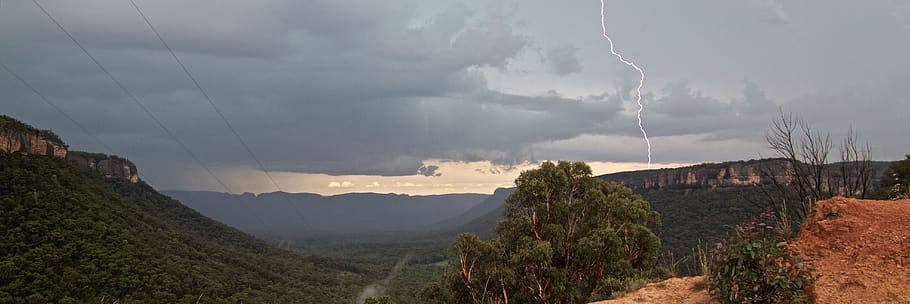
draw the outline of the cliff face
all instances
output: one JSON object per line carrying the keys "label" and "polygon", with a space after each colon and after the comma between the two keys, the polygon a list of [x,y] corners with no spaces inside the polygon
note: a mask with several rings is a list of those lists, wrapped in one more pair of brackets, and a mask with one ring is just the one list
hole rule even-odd
{"label": "cliff face", "polygon": [[123,178],[129,180],[133,183],[138,183],[139,179],[137,167],[129,160],[115,156],[111,156],[97,153],[90,153],[78,151],[71,151],[65,158],[82,166],[92,168],[109,178]]}
{"label": "cliff face", "polygon": [[[756,160],[731,162],[716,164],[703,164],[681,168],[650,170],[617,173],[600,176],[600,178],[618,183],[633,189],[640,190],[675,189],[733,187],[759,185],[770,185],[776,181],[785,185],[790,184],[795,180],[793,164],[783,159],[764,159]],[[821,181],[823,188],[832,187],[839,189],[843,188],[843,177],[840,171],[840,163],[829,164],[830,178],[826,177]],[[888,162],[871,162],[872,177],[871,186],[878,185],[885,168],[891,163]]]}
{"label": "cliff face", "polygon": [[783,160],[761,160],[759,161],[746,161],[717,164],[705,164],[681,168],[650,170],[617,173],[602,176],[603,179],[619,183],[633,189],[649,190],[655,189],[692,188],[706,188],[748,186],[759,184],[772,184],[772,177],[762,172],[765,171],[771,172],[775,179],[787,183],[791,182],[792,178],[788,172],[792,171],[789,163]]}
{"label": "cliff face", "polygon": [[10,153],[35,154],[65,158],[67,154],[67,147],[60,140],[48,135],[49,131],[35,130],[19,130],[11,128],[0,129],[0,150]]}
{"label": "cliff face", "polygon": [[125,178],[136,184],[139,180],[138,171],[135,165],[129,160],[115,156],[110,156],[102,154],[73,151],[68,151],[67,146],[57,135],[48,130],[40,130],[8,116],[0,115],[0,151],[11,153],[34,155],[40,155],[63,158],[75,162],[79,165],[97,170],[106,177]]}

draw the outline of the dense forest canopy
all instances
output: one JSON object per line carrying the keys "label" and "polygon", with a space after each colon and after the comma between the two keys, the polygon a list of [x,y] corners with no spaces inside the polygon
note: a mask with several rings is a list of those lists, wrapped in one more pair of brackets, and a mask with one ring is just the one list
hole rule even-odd
{"label": "dense forest canopy", "polygon": [[268,302],[321,303],[348,303],[360,287],[366,285],[371,278],[355,265],[328,258],[305,257],[278,249],[227,226],[207,218],[156,192],[144,183],[134,184],[122,179],[106,179],[95,173],[58,158],[0,153],[0,231],[5,231],[0,246],[0,303],[78,303],[97,302],[104,298],[122,303],[191,303],[201,298],[206,303]]}

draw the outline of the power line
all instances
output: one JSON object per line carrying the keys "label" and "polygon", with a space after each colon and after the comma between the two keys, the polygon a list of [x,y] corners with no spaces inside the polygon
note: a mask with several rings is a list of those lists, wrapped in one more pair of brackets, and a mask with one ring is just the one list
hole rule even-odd
{"label": "power line", "polygon": [[75,125],[92,138],[108,151],[109,154],[114,154],[113,149],[88,130],[86,127],[74,119],[54,103],[48,99],[33,86],[12,70],[6,65],[0,61],[0,67],[30,90],[43,101],[54,109],[68,120]]}
{"label": "power line", "polygon": [[[149,28],[167,50],[175,61],[208,103],[222,120],[230,131],[250,156],[256,163],[275,188],[280,192],[285,193],[282,189],[252,150],[239,134],[223,113],[189,70],[154,26],[149,19],[139,7],[134,0],[129,0],[132,6],[145,22]],[[312,227],[305,218],[293,204],[292,208],[303,221],[306,226],[312,230]],[[289,204],[291,203],[286,195],[282,195]]]}
{"label": "power line", "polygon": [[217,183],[223,187],[226,191],[231,192],[224,182],[213,173],[208,166],[205,165],[192,151],[143,104],[137,97],[118,80],[114,77],[110,71],[101,64],[79,41],[75,39],[73,35],[62,26],[37,0],[32,1],[73,43],[77,45],[84,54],[121,90],[151,119],[174,141],[197,163],[211,176],[215,179]]}
{"label": "power line", "polygon": [[[140,99],[121,82],[103,65],[59,22],[36,0],[31,1],[63,32],[92,62],[125,94],[169,137],[175,142],[226,191],[229,193],[234,193],[222,180],[181,140],[154,115],[140,100]],[[269,225],[251,210],[248,210],[267,230]],[[32,87],[33,91],[38,92]]]}
{"label": "power line", "polygon": [[[29,89],[45,103],[50,106],[76,126],[87,135],[93,139],[99,144],[111,155],[116,155],[113,149],[93,133],[89,131],[86,127],[73,118],[61,108],[51,101],[43,94],[32,85],[2,62],[0,62],[0,67],[9,74],[20,82],[21,84]],[[137,173],[142,181],[143,180],[147,183],[152,183],[150,179],[138,172]]]}
{"label": "power line", "polygon": [[[112,155],[116,155],[113,149],[83,125],[76,120],[61,108],[51,101],[35,87],[17,73],[15,72],[2,62],[0,62],[0,69],[2,69],[30,90],[46,104],[53,108],[57,112],[79,128],[83,132],[90,137],[107,150],[108,153]],[[241,203],[241,205],[255,217],[263,226],[266,229],[275,234],[275,229],[265,222],[262,218],[257,215],[247,206]],[[147,176],[143,176],[141,173],[137,172],[141,180],[151,184],[152,182]]]}

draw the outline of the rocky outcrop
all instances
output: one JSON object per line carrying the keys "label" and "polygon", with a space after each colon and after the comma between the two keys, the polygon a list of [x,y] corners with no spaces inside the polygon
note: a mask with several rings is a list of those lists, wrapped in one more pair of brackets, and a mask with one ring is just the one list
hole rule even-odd
{"label": "rocky outcrop", "polygon": [[[770,185],[776,182],[785,185],[789,185],[795,181],[794,168],[792,163],[784,159],[764,159],[760,160],[739,161],[711,164],[702,164],[680,168],[634,171],[604,175],[599,177],[637,190],[678,189],[711,188],[717,188],[762,185]],[[822,179],[822,188],[834,187],[842,192],[843,185],[840,163],[829,164],[825,174]],[[876,162],[870,162],[872,173],[871,186],[878,185],[882,174],[890,162]],[[802,172],[806,172],[804,167]]]}
{"label": "rocky outcrop", "polygon": [[135,165],[129,160],[119,157],[96,153],[91,153],[67,150],[67,146],[56,134],[48,130],[40,130],[8,116],[0,115],[0,151],[30,155],[42,155],[63,158],[74,162],[82,166],[94,169],[106,177],[113,178],[124,178],[136,184],[139,180],[138,171]]}
{"label": "rocky outcrop", "polygon": [[637,171],[612,174],[602,176],[603,179],[616,182],[633,189],[647,190],[654,189],[692,188],[707,188],[748,186],[760,184],[771,184],[775,178],[778,182],[789,183],[793,180],[789,173],[792,171],[789,162],[781,159],[763,160],[740,161],[716,164],[704,164],[679,168]]}
{"label": "rocky outcrop", "polygon": [[95,153],[90,153],[78,151],[71,151],[65,158],[82,166],[91,168],[96,170],[106,177],[111,178],[123,178],[138,184],[139,178],[137,167],[130,161],[121,157]]}
{"label": "rocky outcrop", "polygon": [[50,131],[44,130],[39,130],[25,124],[9,117],[3,116],[0,119],[0,151],[11,153],[16,153],[34,155],[44,155],[65,158],[67,154],[67,147],[55,134]]}

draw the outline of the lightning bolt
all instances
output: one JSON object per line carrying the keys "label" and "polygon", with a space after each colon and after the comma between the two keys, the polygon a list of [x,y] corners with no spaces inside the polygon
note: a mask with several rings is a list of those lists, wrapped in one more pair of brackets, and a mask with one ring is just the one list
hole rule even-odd
{"label": "lightning bolt", "polygon": [[648,157],[648,169],[651,169],[652,157],[652,149],[650,140],[644,127],[641,114],[644,109],[642,102],[642,94],[641,90],[643,86],[645,76],[644,71],[633,62],[624,59],[622,55],[618,53],[614,50],[614,45],[613,40],[609,37],[607,33],[605,13],[605,4],[604,0],[600,0],[601,4],[601,23],[603,31],[602,33],[603,37],[607,39],[609,43],[611,53],[619,59],[623,63],[637,70],[640,75],[639,83],[636,89],[637,93],[636,102],[639,108],[637,111],[637,115],[638,125],[641,132],[647,145]]}

